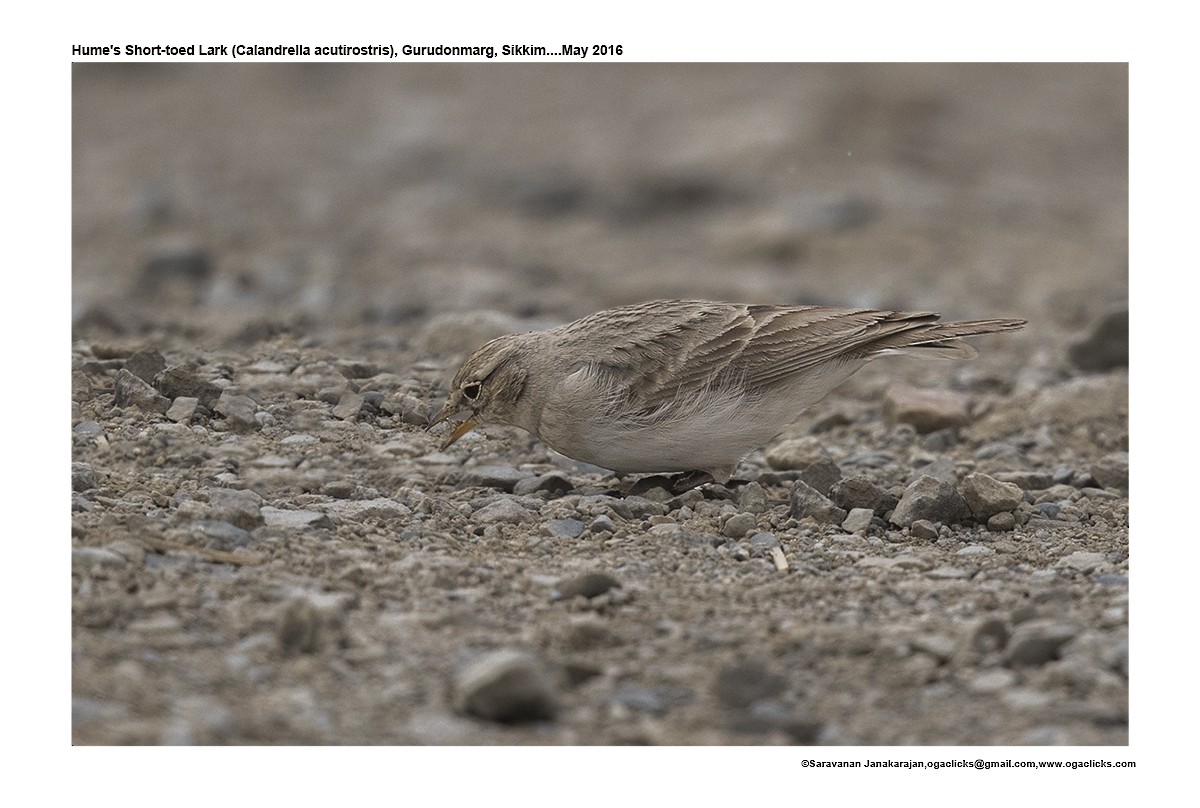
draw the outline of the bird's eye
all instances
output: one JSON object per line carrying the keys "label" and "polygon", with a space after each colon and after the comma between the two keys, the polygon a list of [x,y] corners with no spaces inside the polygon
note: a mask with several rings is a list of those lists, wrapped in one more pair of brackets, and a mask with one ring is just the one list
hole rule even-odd
{"label": "bird's eye", "polygon": [[471,400],[476,399],[480,392],[481,388],[481,384],[477,382],[473,382],[466,385],[461,389],[465,397]]}

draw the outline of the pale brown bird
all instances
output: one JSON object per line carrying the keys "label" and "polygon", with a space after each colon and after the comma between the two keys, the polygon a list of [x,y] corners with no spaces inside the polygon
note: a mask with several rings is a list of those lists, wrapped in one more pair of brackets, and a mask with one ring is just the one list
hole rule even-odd
{"label": "pale brown bird", "polygon": [[727,481],[743,456],[770,441],[812,405],[874,357],[891,354],[967,359],[977,352],[959,338],[1022,328],[1026,321],[1007,318],[940,324],[938,314],[805,306],[749,305],[702,301],[663,300],[605,310],[551,330],[498,337],[475,351],[456,374],[445,406],[430,423],[430,428],[464,411],[470,416],[452,429],[444,449],[483,421],[519,426],[564,455],[618,472],[705,472],[719,482]]}

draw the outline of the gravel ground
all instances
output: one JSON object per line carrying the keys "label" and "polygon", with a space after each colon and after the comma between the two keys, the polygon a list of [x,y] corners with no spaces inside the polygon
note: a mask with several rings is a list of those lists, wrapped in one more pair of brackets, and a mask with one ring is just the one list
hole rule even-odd
{"label": "gravel ground", "polygon": [[[1127,102],[1125,66],[486,65],[74,65],[74,260],[72,362],[72,713],[75,744],[1124,744],[1128,743]],[[733,481],[674,494],[664,478],[613,475],[558,455],[519,430],[488,425],[444,452],[423,426],[465,354],[492,335],[564,322],[602,308],[661,296],[939,310],[950,318],[1025,317],[1026,331],[978,339],[974,362],[877,361],[743,463]]]}

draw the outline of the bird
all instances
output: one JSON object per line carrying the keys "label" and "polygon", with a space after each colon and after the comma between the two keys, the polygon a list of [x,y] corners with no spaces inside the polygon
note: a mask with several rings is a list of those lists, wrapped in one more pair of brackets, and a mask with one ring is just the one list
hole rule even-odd
{"label": "bird", "polygon": [[466,359],[452,381],[447,402],[428,424],[428,429],[461,415],[442,446],[445,450],[482,422],[518,426],[563,455],[622,474],[686,472],[706,481],[727,482],[744,456],[763,446],[797,420],[801,413],[871,360],[891,354],[957,359],[971,359],[977,352],[961,338],[1020,329],[1027,323],[1019,319],[992,319],[942,323],[939,314],[820,306],[739,304],[700,300],[659,300],[603,310],[553,329],[501,336],[481,346]]}

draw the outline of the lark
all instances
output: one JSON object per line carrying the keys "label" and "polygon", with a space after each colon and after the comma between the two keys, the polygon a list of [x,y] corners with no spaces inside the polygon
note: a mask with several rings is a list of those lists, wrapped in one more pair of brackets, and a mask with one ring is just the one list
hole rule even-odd
{"label": "lark", "polygon": [[695,300],[662,300],[605,310],[550,330],[501,336],[470,354],[454,378],[447,403],[430,423],[430,428],[462,414],[442,447],[447,448],[480,423],[491,422],[520,427],[563,455],[620,473],[689,473],[727,483],[741,459],[779,434],[808,408],[874,358],[894,354],[953,359],[971,359],[977,352],[962,338],[1023,328],[1023,319],[995,319],[942,323],[939,314],[814,306],[751,305]]}

